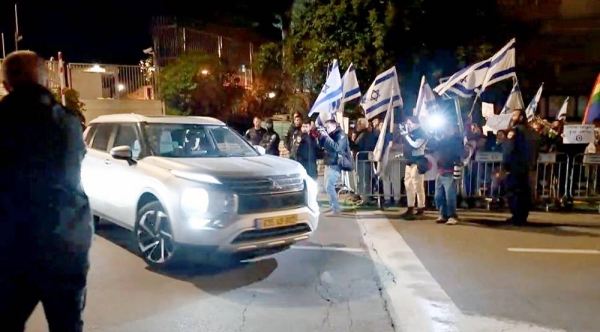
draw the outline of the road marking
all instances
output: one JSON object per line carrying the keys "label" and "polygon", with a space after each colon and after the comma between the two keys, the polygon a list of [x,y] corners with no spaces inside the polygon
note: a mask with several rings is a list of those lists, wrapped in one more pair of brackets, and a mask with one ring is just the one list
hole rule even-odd
{"label": "road marking", "polygon": [[386,307],[394,324],[396,331],[409,332],[452,332],[499,331],[524,332],[565,332],[531,325],[533,324],[472,315],[464,315],[437,282],[398,232],[393,227],[390,221],[382,217],[380,212],[357,212],[362,218],[356,220],[360,227],[363,237],[380,279],[382,291],[382,297],[386,302]]}
{"label": "road marking", "polygon": [[565,231],[583,233],[591,234],[600,235],[600,229],[596,227],[597,228],[586,227],[566,226],[559,226],[558,229]]}
{"label": "road marking", "polygon": [[512,252],[535,253],[546,253],[569,254],[589,254],[596,255],[600,254],[600,250],[593,250],[571,249],[555,249],[533,248],[507,248],[508,251]]}
{"label": "road marking", "polygon": [[364,252],[365,250],[361,248],[336,247],[328,246],[306,246],[294,245],[290,247],[293,249],[304,250],[310,250],[331,251],[352,252]]}

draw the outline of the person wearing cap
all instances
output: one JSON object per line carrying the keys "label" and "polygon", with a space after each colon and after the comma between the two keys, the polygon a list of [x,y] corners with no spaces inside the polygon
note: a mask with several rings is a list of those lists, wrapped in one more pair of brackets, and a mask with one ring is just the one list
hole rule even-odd
{"label": "person wearing cap", "polygon": [[39,303],[43,305],[50,332],[83,332],[82,314],[85,306],[87,275],[89,268],[89,254],[93,233],[93,222],[88,198],[81,185],[81,164],[86,151],[82,133],[81,122],[76,113],[58,104],[52,92],[47,89],[47,67],[44,60],[32,51],[17,51],[9,55],[2,64],[4,84],[9,92],[0,102],[0,114],[10,115],[11,120],[0,123],[0,150],[10,158],[2,166],[2,176],[0,180],[0,218],[2,225],[0,236],[0,322],[2,331],[24,331],[26,321]]}

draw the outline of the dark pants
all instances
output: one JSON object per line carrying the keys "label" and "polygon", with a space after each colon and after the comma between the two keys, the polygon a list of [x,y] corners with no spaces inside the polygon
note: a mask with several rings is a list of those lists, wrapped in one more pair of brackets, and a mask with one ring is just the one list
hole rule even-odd
{"label": "dark pants", "polygon": [[505,180],[506,189],[508,202],[512,217],[511,219],[513,223],[518,224],[526,223],[528,218],[531,207],[531,202],[532,196],[529,175],[526,171],[521,173],[509,173]]}
{"label": "dark pants", "polygon": [[57,264],[53,267],[47,269],[41,264],[28,264],[27,268],[17,268],[9,269],[4,265],[0,274],[0,330],[7,332],[24,332],[26,322],[38,303],[42,303],[50,332],[83,332],[83,324],[82,315],[85,305],[86,291],[87,267],[75,268],[71,266],[63,270],[64,264]]}

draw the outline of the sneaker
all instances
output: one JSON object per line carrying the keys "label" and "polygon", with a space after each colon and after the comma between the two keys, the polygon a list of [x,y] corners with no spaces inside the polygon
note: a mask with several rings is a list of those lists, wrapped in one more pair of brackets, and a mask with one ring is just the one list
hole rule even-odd
{"label": "sneaker", "polygon": [[443,224],[448,222],[448,220],[441,217],[439,217],[436,219],[436,223],[439,224]]}
{"label": "sneaker", "polygon": [[328,217],[336,217],[341,216],[341,212],[339,211],[333,211],[326,213],[325,216]]}
{"label": "sneaker", "polygon": [[456,218],[452,217],[451,218],[450,217],[446,223],[446,225],[455,225],[459,222],[458,221]]}
{"label": "sneaker", "polygon": [[418,208],[416,213],[415,214],[416,216],[420,216],[424,215],[424,210],[426,209],[422,208]]}

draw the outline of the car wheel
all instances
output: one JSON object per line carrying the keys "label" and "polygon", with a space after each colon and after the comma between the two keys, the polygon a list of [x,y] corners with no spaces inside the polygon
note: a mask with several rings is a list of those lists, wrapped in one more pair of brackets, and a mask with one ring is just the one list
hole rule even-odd
{"label": "car wheel", "polygon": [[143,206],[138,213],[138,219],[136,223],[134,231],[136,243],[139,251],[145,262],[150,266],[156,268],[163,268],[173,264],[175,255],[177,251],[177,246],[174,240],[170,220],[163,206],[158,201],[154,201]]}

